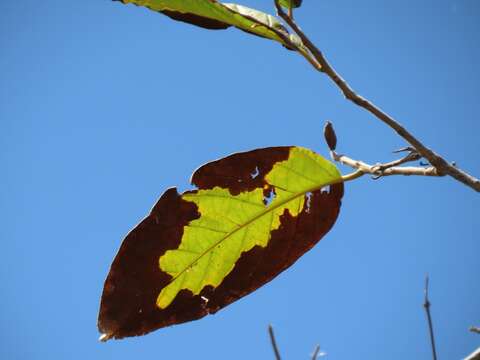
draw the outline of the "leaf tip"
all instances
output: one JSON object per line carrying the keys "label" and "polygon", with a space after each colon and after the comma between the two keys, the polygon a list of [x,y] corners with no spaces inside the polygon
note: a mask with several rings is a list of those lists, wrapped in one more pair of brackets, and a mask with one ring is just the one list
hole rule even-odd
{"label": "leaf tip", "polygon": [[113,335],[104,333],[102,334],[101,335],[98,340],[101,342],[106,342],[112,338],[112,336]]}

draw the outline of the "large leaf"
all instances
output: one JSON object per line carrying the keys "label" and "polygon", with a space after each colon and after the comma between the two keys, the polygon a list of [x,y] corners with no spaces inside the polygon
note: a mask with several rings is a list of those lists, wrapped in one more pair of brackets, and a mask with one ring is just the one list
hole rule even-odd
{"label": "large leaf", "polygon": [[160,12],[168,16],[173,19],[185,22],[209,29],[225,29],[232,26],[256,35],[277,41],[289,48],[290,46],[285,40],[287,39],[296,45],[301,47],[301,40],[295,34],[290,34],[277,18],[271,15],[240,5],[228,3],[224,3],[214,0],[113,0],[120,1],[125,4],[132,3],[140,6],[144,6],[152,10]]}
{"label": "large leaf", "polygon": [[127,235],[112,265],[103,290],[98,325],[104,339],[141,335],[162,327],[196,319],[215,312],[260,287],[291,265],[327,233],[337,218],[343,194],[343,185],[340,173],[334,165],[309,149],[298,147],[272,147],[233,155],[204,165],[193,174],[192,182],[198,189],[178,194],[175,188],[168,189],[153,208],[149,216]]}

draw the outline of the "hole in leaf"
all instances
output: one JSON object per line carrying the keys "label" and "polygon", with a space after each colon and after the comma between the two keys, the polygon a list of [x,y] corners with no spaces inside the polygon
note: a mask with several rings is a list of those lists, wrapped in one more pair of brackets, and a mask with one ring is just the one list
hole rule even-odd
{"label": "hole in leaf", "polygon": [[330,193],[330,185],[326,185],[328,186],[324,186],[321,190],[321,193]]}
{"label": "hole in leaf", "polygon": [[310,212],[311,202],[312,194],[313,196],[312,192],[307,192],[305,196],[306,198],[305,206],[306,208],[306,212],[308,213]]}
{"label": "hole in leaf", "polygon": [[252,179],[255,179],[259,174],[259,170],[258,166],[256,166],[254,172],[253,171],[250,175]]}
{"label": "hole in leaf", "polygon": [[269,188],[266,193],[264,190],[264,194],[263,203],[267,206],[268,206],[272,203],[276,196],[274,189],[275,188]]}

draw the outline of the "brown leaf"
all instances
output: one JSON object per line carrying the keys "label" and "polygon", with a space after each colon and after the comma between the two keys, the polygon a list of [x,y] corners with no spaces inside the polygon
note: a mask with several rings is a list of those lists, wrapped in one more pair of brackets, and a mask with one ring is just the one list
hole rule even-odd
{"label": "brown leaf", "polygon": [[285,163],[294,147],[273,147],[235,154],[209,163],[199,168],[192,177],[192,181],[199,189],[179,195],[174,187],[163,194],[147,217],[128,234],[113,262],[104,286],[99,313],[98,326],[105,339],[142,335],[162,327],[194,320],[215,312],[262,286],[290,266],[302,255],[316,244],[332,227],[338,215],[343,194],[343,183],[330,184],[329,189],[320,189],[306,194],[302,210],[295,216],[287,209],[280,214],[280,227],[271,230],[268,244],[264,247],[257,245],[241,253],[234,266],[217,287],[207,285],[196,294],[187,289],[181,289],[168,306],[162,309],[157,304],[158,295],[174,278],[159,267],[159,259],[169,250],[177,250],[182,242],[185,227],[203,216],[194,202],[184,200],[181,196],[219,187],[229,189],[232,196],[254,190],[276,187],[267,182],[266,176],[276,164]]}

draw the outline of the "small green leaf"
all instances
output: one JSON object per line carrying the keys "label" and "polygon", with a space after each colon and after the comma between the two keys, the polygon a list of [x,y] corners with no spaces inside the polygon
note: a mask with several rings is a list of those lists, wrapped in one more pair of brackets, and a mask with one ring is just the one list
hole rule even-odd
{"label": "small green leaf", "polygon": [[215,312],[260,287],[291,265],[305,252],[309,250],[333,225],[338,214],[343,190],[341,176],[336,166],[310,150],[299,147],[274,147],[236,154],[207,164],[199,168],[192,177],[192,183],[199,188],[179,195],[175,189],[167,190],[154,207],[150,215],[126,237],[113,263],[105,284],[99,317],[99,330],[108,338],[118,338],[143,334],[162,327],[196,319]]}
{"label": "small green leaf", "polygon": [[290,34],[277,18],[271,15],[240,5],[229,3],[224,3],[214,0],[113,0],[120,1],[125,4],[132,3],[140,6],[144,6],[154,11],[160,12],[175,20],[181,21],[209,29],[225,29],[231,26],[237,27],[241,30],[266,38],[277,41],[288,48],[290,47],[286,40],[287,38],[297,46],[303,46],[300,39],[294,34]]}
{"label": "small green leaf", "polygon": [[288,9],[289,8],[297,8],[301,6],[302,4],[302,0],[280,0],[279,2],[281,6],[282,6]]}

